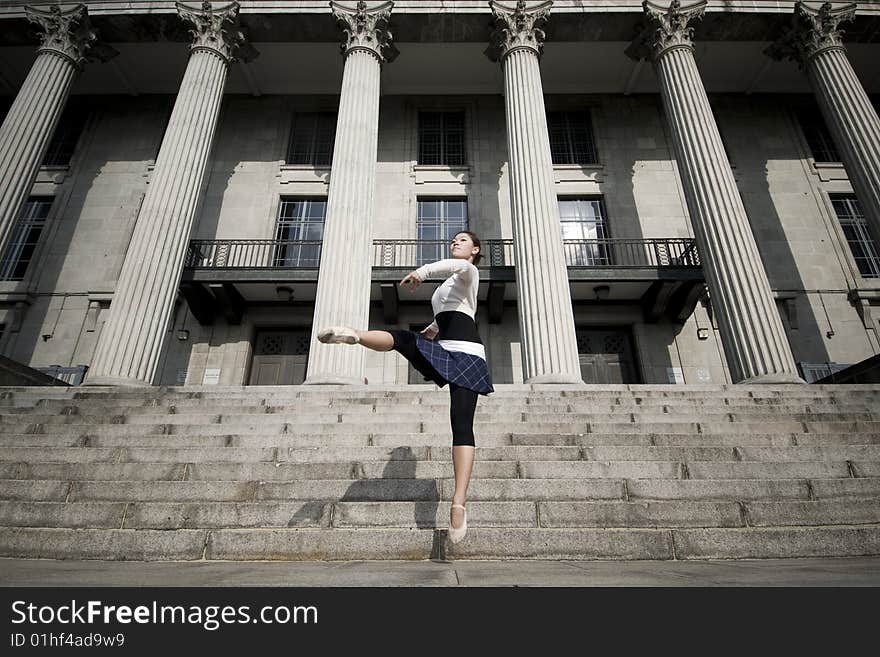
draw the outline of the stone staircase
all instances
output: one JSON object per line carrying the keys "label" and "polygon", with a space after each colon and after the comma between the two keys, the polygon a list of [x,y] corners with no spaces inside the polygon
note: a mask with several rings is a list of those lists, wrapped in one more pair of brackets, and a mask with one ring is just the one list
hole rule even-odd
{"label": "stone staircase", "polygon": [[429,386],[350,388],[340,386],[152,388],[0,388],[0,557],[123,560],[365,560],[392,559],[722,559],[880,555],[880,385],[794,386],[498,386],[495,395],[480,398],[475,425],[478,446],[468,505],[470,532],[457,547],[448,543],[445,532],[452,489],[448,393]]}

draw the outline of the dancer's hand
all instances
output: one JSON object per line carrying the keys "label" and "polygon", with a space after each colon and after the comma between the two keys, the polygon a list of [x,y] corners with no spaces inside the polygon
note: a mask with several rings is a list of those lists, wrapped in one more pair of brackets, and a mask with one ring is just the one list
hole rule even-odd
{"label": "dancer's hand", "polygon": [[431,340],[435,339],[438,333],[438,329],[434,328],[433,324],[428,326],[421,333],[424,337]]}
{"label": "dancer's hand", "polygon": [[417,275],[415,271],[412,271],[405,276],[400,282],[401,287],[408,282],[410,286],[410,291],[414,291],[422,282],[418,275]]}

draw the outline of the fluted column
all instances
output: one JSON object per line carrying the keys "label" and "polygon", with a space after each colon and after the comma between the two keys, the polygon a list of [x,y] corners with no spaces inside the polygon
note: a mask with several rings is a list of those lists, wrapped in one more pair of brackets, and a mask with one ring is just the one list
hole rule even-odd
{"label": "fluted column", "polygon": [[500,61],[503,70],[508,149],[508,167],[524,379],[524,383],[582,383],[573,314],[557,199],[555,195],[552,162],[539,63],[544,37],[541,27],[547,19],[552,1],[530,8],[521,0],[513,8],[491,1],[494,28],[486,54],[494,61]]}
{"label": "fluted column", "polygon": [[792,29],[778,41],[766,49],[765,53],[777,60],[788,58],[798,62],[801,69],[805,71],[821,112],[843,160],[846,170],[875,240],[880,244],[880,118],[850,64],[842,40],[843,31],[837,28],[840,23],[855,18],[856,4],[850,4],[833,10],[830,2],[824,3],[819,10],[810,9],[804,2],[797,2]]}
{"label": "fluted column", "polygon": [[150,385],[153,381],[175,300],[190,232],[197,208],[220,109],[229,63],[242,47],[243,35],[226,25],[235,21],[239,9],[236,2],[215,10],[205,1],[199,10],[177,3],[178,15],[195,26],[189,60],[157,158],[153,177],[143,202],[113,297],[109,318],[103,329],[87,382],[93,384]]}
{"label": "fluted column", "polygon": [[[24,202],[30,192],[51,139],[69,95],[72,84],[87,60],[87,56],[97,38],[90,26],[86,7],[82,4],[63,12],[54,4],[48,11],[25,7],[27,18],[42,29],[41,42],[36,59],[0,128],[0,253],[2,253]],[[107,57],[116,51],[103,47]]]}
{"label": "fluted column", "polygon": [[319,343],[316,333],[325,326],[343,325],[366,329],[368,325],[371,279],[372,224],[378,139],[378,126],[381,64],[392,60],[397,54],[389,29],[389,16],[394,3],[386,2],[369,10],[363,1],[353,10],[331,1],[331,10],[347,37],[341,48],[345,59],[332,164],[307,372],[306,384],[364,384],[365,349]]}
{"label": "fluted column", "polygon": [[721,141],[720,135],[696,64],[689,21],[701,17],[707,3],[703,1],[684,8],[675,0],[667,10],[646,0],[643,6],[651,24],[651,30],[627,49],[627,54],[634,58],[650,57],[654,62],[688,207],[710,292],[713,308],[717,314],[722,342],[733,382],[800,382],[792,355],[749,222]]}

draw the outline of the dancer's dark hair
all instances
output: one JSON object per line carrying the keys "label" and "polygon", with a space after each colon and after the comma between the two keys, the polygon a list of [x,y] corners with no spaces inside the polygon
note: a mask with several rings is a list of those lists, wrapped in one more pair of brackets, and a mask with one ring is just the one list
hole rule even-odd
{"label": "dancer's dark hair", "polygon": [[467,230],[459,231],[455,235],[461,234],[465,234],[469,235],[475,246],[480,248],[480,252],[473,256],[472,264],[477,267],[483,256],[481,242],[478,236],[474,232]]}

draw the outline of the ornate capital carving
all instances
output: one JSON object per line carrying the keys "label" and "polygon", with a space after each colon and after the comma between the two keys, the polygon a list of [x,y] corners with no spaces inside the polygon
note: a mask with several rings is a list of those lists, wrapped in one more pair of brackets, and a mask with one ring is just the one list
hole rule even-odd
{"label": "ornate capital carving", "polygon": [[672,0],[668,9],[645,0],[642,7],[650,23],[625,51],[626,55],[636,60],[647,59],[657,60],[667,50],[678,47],[693,48],[693,27],[687,26],[692,20],[702,19],[708,0],[702,0],[685,8],[681,7],[680,0]]}
{"label": "ornate capital carving", "polygon": [[493,61],[501,61],[512,51],[519,48],[532,49],[539,58],[542,53],[545,34],[542,28],[547,22],[552,0],[548,0],[531,8],[527,8],[524,0],[518,0],[516,7],[512,8],[495,1],[490,0],[489,4],[494,17],[490,23],[492,31],[490,35],[490,44],[484,53]]}
{"label": "ornate capital carving", "polygon": [[331,10],[339,26],[345,34],[344,42],[341,46],[341,51],[344,57],[354,50],[361,49],[366,50],[375,55],[380,62],[389,63],[397,57],[399,52],[393,42],[393,36],[390,30],[390,15],[394,3],[389,1],[369,9],[363,0],[359,1],[355,9],[346,7],[331,0],[330,4]]}
{"label": "ornate capital carving", "polygon": [[179,2],[175,3],[180,18],[195,25],[189,31],[193,38],[190,51],[208,50],[217,54],[228,63],[239,61],[250,61],[260,54],[248,43],[244,33],[240,30],[237,22],[239,7],[238,2],[232,2],[222,7],[214,8],[210,2],[204,1],[198,9],[189,6]]}
{"label": "ornate capital carving", "polygon": [[71,61],[78,69],[82,69],[86,61],[92,59],[95,54],[100,54],[100,59],[119,53],[105,45],[96,53],[89,52],[97,40],[97,35],[90,25],[87,8],[84,4],[80,4],[66,11],[61,10],[59,5],[53,5],[47,10],[25,6],[27,20],[42,27],[41,44],[38,50],[59,55]]}
{"label": "ornate capital carving", "polygon": [[783,36],[764,50],[765,54],[776,60],[790,59],[796,61],[802,69],[807,61],[820,52],[832,48],[844,49],[842,38],[844,31],[839,29],[839,23],[854,19],[857,5],[852,3],[834,10],[830,2],[826,2],[817,10],[809,7],[802,1],[798,1],[795,6],[795,13],[791,26]]}

